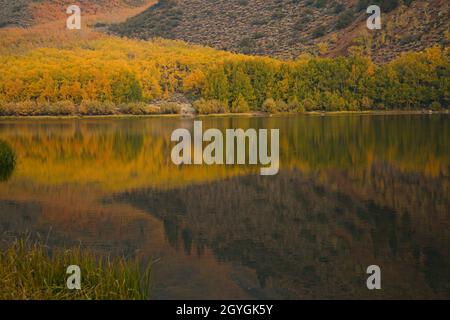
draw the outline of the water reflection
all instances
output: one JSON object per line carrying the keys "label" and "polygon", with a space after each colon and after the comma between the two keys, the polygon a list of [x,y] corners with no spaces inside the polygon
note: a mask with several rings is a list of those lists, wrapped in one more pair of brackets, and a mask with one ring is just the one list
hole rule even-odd
{"label": "water reflection", "polygon": [[8,143],[4,141],[0,140],[0,182],[8,180],[11,176],[14,170],[16,163],[16,157],[15,153]]}
{"label": "water reflection", "polygon": [[[7,142],[19,159],[13,175],[0,185],[0,234],[18,234],[31,231],[48,236],[50,245],[59,246],[81,243],[87,247],[160,261],[155,268],[155,298],[411,298],[450,297],[450,216],[449,207],[450,127],[447,115],[365,116],[237,118],[203,118],[203,128],[231,128],[280,129],[281,173],[274,177],[260,177],[258,168],[238,166],[174,166],[170,159],[172,130],[182,127],[193,129],[193,119],[137,119],[6,121],[0,123],[0,138]],[[366,290],[365,283],[365,268],[372,264],[381,265],[383,274],[383,291],[374,293]]]}
{"label": "water reflection", "polygon": [[[450,264],[447,239],[431,239],[426,226],[431,226],[436,234],[444,234],[449,227],[448,212],[433,212],[439,217],[420,217],[395,206],[369,199],[365,193],[353,194],[344,189],[335,190],[320,182],[317,176],[307,176],[296,170],[285,170],[272,179],[255,175],[228,179],[222,181],[165,191],[154,189],[140,189],[116,195],[115,200],[129,203],[157,217],[163,221],[169,244],[188,254],[202,255],[205,247],[211,247],[219,260],[241,264],[255,270],[262,289],[268,289],[275,298],[322,297],[371,297],[363,286],[366,267],[375,261],[389,269],[384,278],[386,295],[395,297],[401,294],[411,294],[417,290],[430,295],[436,294],[449,295],[449,284],[435,279],[450,279]],[[442,204],[442,181],[424,179],[419,183],[418,188],[425,184],[438,184],[427,200],[434,203],[448,205],[448,197]],[[411,189],[409,185],[403,184],[402,177],[397,173],[390,176],[400,188]],[[374,165],[373,170],[381,181],[386,165]],[[433,225],[436,218],[445,220],[446,225]],[[396,198],[409,197],[408,193],[400,193]],[[421,281],[416,278],[418,272],[424,277]]]}

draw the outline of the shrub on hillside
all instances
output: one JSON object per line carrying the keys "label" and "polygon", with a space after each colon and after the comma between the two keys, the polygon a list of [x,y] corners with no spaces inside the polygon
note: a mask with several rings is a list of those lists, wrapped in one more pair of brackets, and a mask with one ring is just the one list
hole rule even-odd
{"label": "shrub on hillside", "polygon": [[336,26],[338,29],[342,29],[345,28],[351,24],[354,20],[354,14],[352,10],[347,10],[339,16],[337,21]]}

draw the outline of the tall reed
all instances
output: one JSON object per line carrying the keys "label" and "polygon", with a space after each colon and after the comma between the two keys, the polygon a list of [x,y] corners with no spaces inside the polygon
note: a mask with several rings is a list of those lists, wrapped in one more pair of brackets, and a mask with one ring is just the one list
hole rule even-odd
{"label": "tall reed", "polygon": [[[69,249],[57,249],[51,250],[42,243],[31,243],[28,239],[17,240],[0,253],[0,299],[5,300],[120,300],[142,300],[150,298],[150,265],[143,268],[137,259],[128,260],[123,257],[109,257],[97,254],[92,251],[79,248]],[[81,268],[81,290],[68,290],[66,283],[70,274],[66,274],[67,266],[76,265]]]}

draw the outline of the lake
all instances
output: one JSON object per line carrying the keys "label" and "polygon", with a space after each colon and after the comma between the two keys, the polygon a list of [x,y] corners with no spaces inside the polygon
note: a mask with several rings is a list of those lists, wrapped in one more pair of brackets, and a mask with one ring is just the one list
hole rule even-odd
{"label": "lake", "polygon": [[[17,161],[15,168],[0,168],[0,237],[3,242],[22,234],[43,239],[52,247],[67,247],[78,245],[104,253],[134,257],[153,263],[153,299],[307,299],[450,298],[450,115],[332,115],[326,116],[233,117],[201,118],[204,128],[280,129],[280,172],[275,176],[260,176],[258,166],[174,166],[169,155],[174,144],[170,140],[172,131],[181,127],[192,130],[194,119],[172,118],[138,118],[6,120],[0,121],[0,141],[9,145],[16,153]],[[366,268],[371,265],[381,266],[383,290],[369,291],[366,286]]]}

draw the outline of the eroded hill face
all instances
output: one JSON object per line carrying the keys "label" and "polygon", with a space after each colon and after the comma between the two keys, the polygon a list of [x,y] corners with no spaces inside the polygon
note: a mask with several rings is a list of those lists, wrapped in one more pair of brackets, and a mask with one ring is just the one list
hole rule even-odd
{"label": "eroded hill face", "polygon": [[70,0],[0,0],[0,27],[28,27],[33,25],[55,21],[66,17],[66,8],[74,4],[80,6],[83,15],[89,15],[104,14],[115,10],[139,7],[154,2],[147,0],[80,0],[76,1]]}
{"label": "eroded hill face", "polygon": [[[282,58],[294,58],[305,52],[319,53],[326,56],[335,56],[346,54],[352,50],[363,50],[373,55],[376,61],[387,61],[404,51],[420,50],[438,43],[442,44],[449,41],[449,7],[447,0],[378,1],[350,0],[325,1],[321,0],[164,0],[124,23],[111,29],[121,35],[145,39],[160,37],[183,40],[226,50],[250,54],[269,55]],[[383,28],[379,31],[371,31],[366,28],[367,6],[377,3],[381,6]]]}

